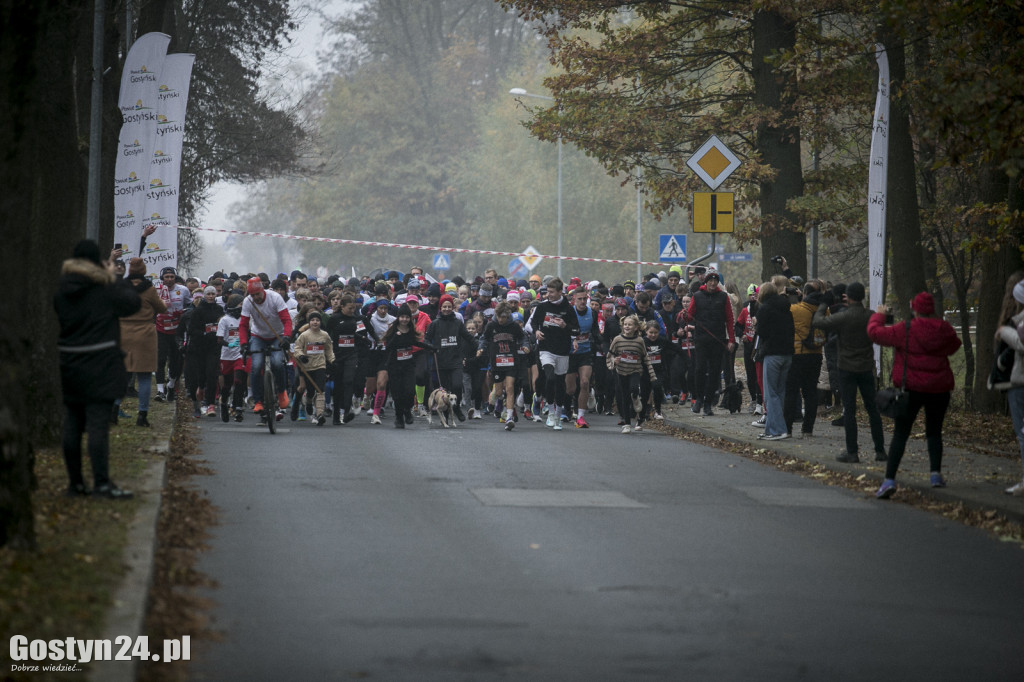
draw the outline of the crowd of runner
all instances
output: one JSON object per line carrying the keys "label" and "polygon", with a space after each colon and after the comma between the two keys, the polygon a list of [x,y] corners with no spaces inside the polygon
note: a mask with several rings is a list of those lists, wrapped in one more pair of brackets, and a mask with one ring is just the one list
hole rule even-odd
{"label": "crowd of runner", "polygon": [[[867,413],[875,459],[887,462],[886,478],[877,496],[892,496],[896,472],[917,413],[924,410],[933,486],[942,487],[942,427],[954,381],[948,358],[961,347],[958,335],[936,312],[931,295],[923,291],[912,301],[913,319],[896,325],[887,309],[866,310],[864,285],[801,279],[778,257],[781,273],[759,285],[750,283],[743,294],[732,281],[726,287],[715,268],[679,267],[614,284],[533,274],[526,280],[501,277],[493,268],[476,277],[436,281],[416,267],[407,272],[379,271],[373,277],[317,279],[296,270],[287,275],[215,273],[204,283],[165,267],[155,287],[157,344],[156,401],[173,399],[182,382],[196,416],[242,421],[249,410],[260,418],[345,425],[364,413],[374,426],[389,420],[402,429],[439,407],[427,398],[440,390],[456,420],[495,418],[509,432],[522,420],[544,422],[550,429],[589,428],[588,415],[616,415],[623,434],[642,431],[647,420],[661,420],[665,402],[688,406],[695,414],[713,415],[715,409],[741,412],[744,385],[736,376],[737,355],[746,371],[747,408],[765,441],[813,436],[819,405],[843,407],[831,424],[845,427],[846,446],[835,459],[849,463],[859,462],[856,410],[860,404]],[[895,431],[887,454],[876,400],[874,345],[894,347],[893,382],[906,389],[911,400],[895,418]],[[267,362],[280,392],[268,402],[259,379]],[[148,373],[138,373],[139,388],[148,394]],[[146,420],[140,401],[140,424]]]}

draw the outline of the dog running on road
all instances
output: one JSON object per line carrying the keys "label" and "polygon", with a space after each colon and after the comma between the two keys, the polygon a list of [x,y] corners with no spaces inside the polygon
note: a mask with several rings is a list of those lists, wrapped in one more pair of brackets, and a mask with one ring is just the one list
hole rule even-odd
{"label": "dog running on road", "polygon": [[453,409],[456,402],[456,396],[442,388],[438,388],[431,392],[428,398],[427,405],[428,425],[433,425],[432,414],[436,411],[442,426],[445,428],[455,428],[456,424],[455,422]]}

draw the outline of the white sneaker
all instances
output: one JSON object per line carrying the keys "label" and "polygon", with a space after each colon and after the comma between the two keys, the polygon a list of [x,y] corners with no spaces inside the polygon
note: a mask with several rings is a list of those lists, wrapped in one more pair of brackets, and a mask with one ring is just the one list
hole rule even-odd
{"label": "white sneaker", "polygon": [[633,429],[634,432],[640,432],[643,430],[640,422],[638,421],[636,425]]}
{"label": "white sneaker", "polygon": [[622,427],[621,432],[623,434],[630,434],[632,431],[631,427],[627,424]]}
{"label": "white sneaker", "polygon": [[418,409],[418,413],[417,413],[419,417],[426,417],[428,416],[428,412],[425,407],[426,406],[420,405]]}
{"label": "white sneaker", "polygon": [[763,406],[761,403],[757,403],[755,406],[754,414],[759,415],[763,415],[764,413]]}
{"label": "white sneaker", "polygon": [[381,424],[381,420],[378,414],[373,414],[370,421],[371,424]]}
{"label": "white sneaker", "polygon": [[559,421],[557,417],[552,412],[549,413],[547,418],[546,425],[549,428],[553,428]]}
{"label": "white sneaker", "polygon": [[663,416],[660,412],[656,412],[654,415],[654,419],[657,420],[664,420]]}
{"label": "white sneaker", "polygon": [[1015,496],[1024,496],[1024,480],[1011,487],[1006,489],[1004,493]]}
{"label": "white sneaker", "polygon": [[764,427],[766,424],[766,416],[762,416],[757,420],[751,422],[751,426],[758,427]]}

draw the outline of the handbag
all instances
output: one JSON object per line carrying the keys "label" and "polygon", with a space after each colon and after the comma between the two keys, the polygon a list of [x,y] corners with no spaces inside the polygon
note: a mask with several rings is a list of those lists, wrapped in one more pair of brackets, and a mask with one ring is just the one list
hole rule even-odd
{"label": "handbag", "polygon": [[909,344],[910,322],[909,319],[906,323],[904,367],[901,385],[884,388],[877,392],[875,398],[876,405],[881,415],[894,419],[905,417],[908,413],[909,405],[909,393],[906,389],[906,381],[907,365],[909,361]]}

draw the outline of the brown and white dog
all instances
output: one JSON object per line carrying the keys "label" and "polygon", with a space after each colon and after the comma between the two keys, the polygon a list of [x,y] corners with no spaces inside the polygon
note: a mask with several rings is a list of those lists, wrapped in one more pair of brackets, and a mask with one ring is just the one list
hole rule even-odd
{"label": "brown and white dog", "polygon": [[442,388],[438,388],[431,392],[428,398],[427,403],[428,425],[433,425],[432,414],[436,409],[440,422],[444,428],[454,427],[456,426],[453,409],[457,399],[455,395]]}

